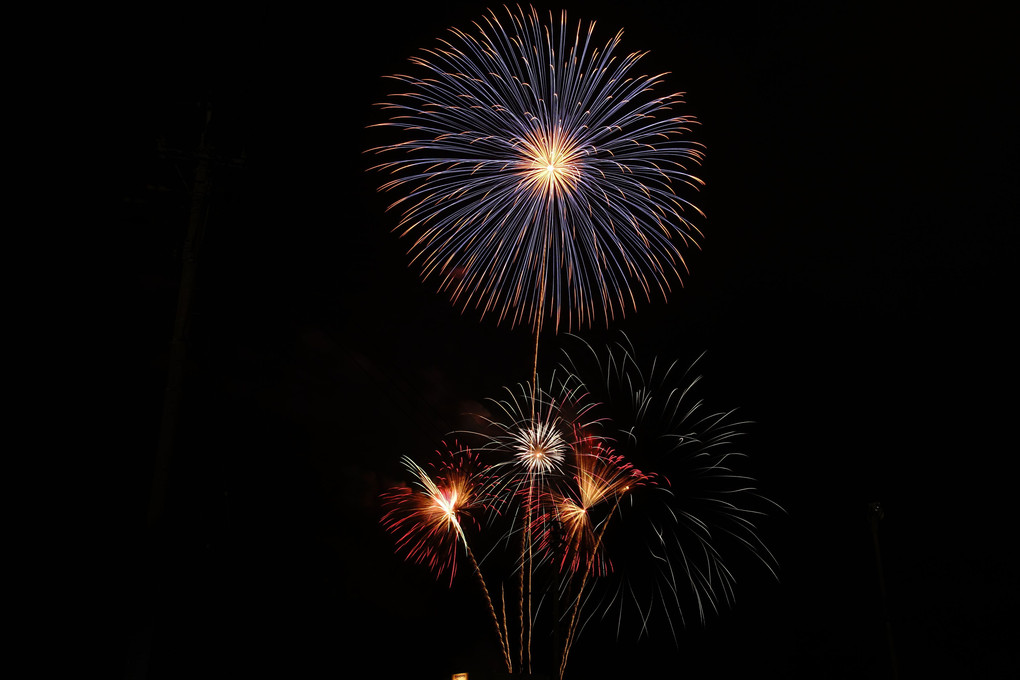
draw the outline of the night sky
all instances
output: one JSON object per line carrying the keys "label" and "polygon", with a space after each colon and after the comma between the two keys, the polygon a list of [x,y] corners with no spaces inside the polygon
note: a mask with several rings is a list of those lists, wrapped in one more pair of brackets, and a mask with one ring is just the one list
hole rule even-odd
{"label": "night sky", "polygon": [[[1006,228],[1016,225],[1015,56],[1002,17],[968,4],[961,15],[941,15],[925,3],[910,10],[855,3],[768,3],[755,7],[679,2],[567,3],[570,19],[596,20],[602,41],[624,27],[623,51],[650,50],[641,71],[670,71],[665,88],[683,91],[708,157],[701,170],[702,250],[686,252],[690,272],[668,301],[643,305],[611,328],[583,331],[596,344],[625,331],[642,354],[689,363],[699,355],[707,405],[747,419],[743,470],[785,510],[764,520],[760,532],[779,560],[778,580],[747,556],[735,555],[736,606],[673,636],[661,629],[639,643],[594,626],[579,638],[568,677],[785,678],[893,678],[869,503],[882,503],[879,541],[899,677],[1001,678],[1020,671],[1012,470],[1017,447],[1008,441],[1016,402],[1013,352],[1016,308]],[[450,588],[398,557],[380,523],[379,492],[404,479],[400,456],[428,457],[474,405],[530,377],[533,339],[527,330],[460,313],[411,267],[364,150],[377,144],[388,74],[406,70],[406,57],[483,15],[485,4],[367,3],[359,12],[275,10],[139,17],[123,44],[119,195],[126,267],[116,304],[131,327],[117,345],[132,377],[124,398],[116,491],[121,547],[115,573],[119,622],[111,672],[128,678],[363,677],[442,679],[459,670],[484,679],[500,666],[491,626],[468,572]],[[204,107],[211,104],[208,138],[215,156],[190,321],[180,414],[162,511],[152,528],[146,523]],[[557,360],[564,339],[549,333],[541,338],[540,362]]]}

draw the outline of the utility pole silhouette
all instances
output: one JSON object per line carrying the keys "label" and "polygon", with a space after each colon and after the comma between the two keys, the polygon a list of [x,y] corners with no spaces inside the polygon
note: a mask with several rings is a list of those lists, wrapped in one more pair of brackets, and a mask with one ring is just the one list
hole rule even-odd
{"label": "utility pole silhouette", "polygon": [[244,162],[244,154],[239,158],[222,157],[214,153],[210,140],[210,130],[212,119],[212,108],[210,104],[203,104],[204,122],[197,149],[192,152],[160,147],[162,157],[175,160],[195,160],[196,164],[192,186],[188,228],[182,252],[182,265],[173,335],[171,339],[163,409],[149,502],[147,525],[151,530],[161,518],[165,503],[171,457],[173,453],[183,394],[183,385],[192,307],[196,292],[199,255],[208,220],[213,166],[241,168]]}
{"label": "utility pole silhouette", "polygon": [[[151,530],[162,516],[176,431],[180,413],[188,334],[196,283],[199,249],[206,227],[211,179],[211,157],[209,151],[209,130],[212,114],[211,108],[206,106],[203,128],[197,150],[194,154],[197,161],[192,185],[188,229],[182,252],[182,266],[173,334],[170,344],[167,377],[159,436],[151,486],[147,520],[147,526]],[[183,157],[181,153],[174,150],[166,153],[171,156]]]}
{"label": "utility pole silhouette", "polygon": [[160,157],[176,161],[195,162],[187,231],[181,254],[182,261],[175,320],[169,351],[165,392],[159,433],[153,468],[146,522],[145,565],[147,572],[141,587],[142,626],[133,639],[133,647],[129,652],[127,680],[144,680],[147,676],[156,620],[156,612],[162,591],[165,566],[162,562],[160,528],[164,513],[173,455],[184,393],[184,382],[192,308],[197,288],[199,254],[208,222],[213,170],[214,166],[241,167],[244,161],[244,154],[235,159],[215,155],[210,139],[212,107],[207,103],[201,105],[203,118],[202,129],[197,148],[192,151],[171,148],[159,143]]}

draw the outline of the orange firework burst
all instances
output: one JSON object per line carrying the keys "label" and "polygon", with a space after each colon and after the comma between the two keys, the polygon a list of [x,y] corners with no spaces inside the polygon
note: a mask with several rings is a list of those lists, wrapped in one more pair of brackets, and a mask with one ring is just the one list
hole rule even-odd
{"label": "orange firework burst", "polygon": [[[589,569],[596,575],[605,575],[612,567],[604,557],[600,537],[623,495],[633,487],[647,481],[647,477],[598,441],[586,439],[581,442],[582,450],[576,451],[573,479],[561,490],[550,495],[557,523],[563,533],[559,568],[577,572]],[[599,522],[594,516],[594,509],[611,503],[612,507]]]}
{"label": "orange firework burst", "polygon": [[397,487],[386,492],[382,498],[386,512],[382,521],[387,530],[396,535],[397,551],[418,564],[426,564],[438,577],[448,572],[451,584],[456,572],[459,544],[467,550],[467,539],[463,524],[467,522],[477,523],[476,515],[485,508],[485,483],[474,468],[475,458],[468,450],[461,450],[443,462],[434,476],[408,458],[403,459],[405,466],[414,477],[416,488]]}

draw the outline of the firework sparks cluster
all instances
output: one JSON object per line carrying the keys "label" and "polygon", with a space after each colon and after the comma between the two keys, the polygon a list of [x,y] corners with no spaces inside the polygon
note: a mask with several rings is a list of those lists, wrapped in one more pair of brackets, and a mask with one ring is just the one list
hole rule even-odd
{"label": "firework sparks cluster", "polygon": [[411,261],[464,311],[471,307],[534,332],[535,348],[533,378],[492,401],[476,432],[456,432],[458,445],[440,450],[428,470],[406,457],[404,464],[413,483],[384,493],[382,525],[395,536],[397,552],[452,584],[460,561],[469,562],[485,596],[507,672],[532,672],[532,636],[547,621],[555,632],[560,679],[578,634],[592,620],[636,621],[638,637],[647,634],[652,618],[664,617],[674,636],[690,610],[701,620],[733,599],[734,577],[723,558],[734,548],[753,554],[772,570],[774,560],[756,532],[763,501],[749,479],[736,473],[738,425],[730,412],[706,412],[694,395],[697,378],[654,363],[643,367],[627,339],[603,352],[581,341],[581,352],[569,352],[546,384],[538,379],[538,339],[543,328],[570,330],[616,319],[646,300],[667,296],[686,268],[682,252],[702,235],[691,219],[704,215],[685,197],[704,183],[691,172],[703,159],[702,147],[689,139],[694,117],[680,114],[682,94],[656,94],[665,77],[636,74],[642,53],[620,54],[622,31],[603,44],[596,41],[594,24],[569,25],[565,13],[544,20],[534,8],[485,15],[469,32],[454,28],[439,45],[410,60],[417,75],[393,75],[402,88],[381,105],[391,117],[379,126],[402,137],[369,150],[383,159],[371,169],[389,176],[380,189],[401,194],[390,206],[401,214],[395,230],[410,240]]}
{"label": "firework sparks cluster", "polygon": [[[491,409],[478,431],[458,433],[467,443],[453,451],[441,450],[432,475],[410,460],[404,461],[418,488],[399,487],[384,495],[384,526],[397,537],[397,551],[416,563],[427,564],[439,578],[453,580],[459,556],[467,555],[488,596],[487,578],[514,589],[514,579],[528,580],[520,592],[541,592],[541,601],[556,600],[551,628],[558,629],[565,642],[559,653],[563,667],[577,634],[593,619],[612,620],[619,633],[625,621],[635,621],[638,637],[648,633],[650,622],[660,616],[676,636],[691,610],[700,621],[732,601],[735,579],[724,559],[738,549],[751,554],[771,570],[775,560],[757,534],[757,521],[772,504],[757,494],[752,480],[734,472],[741,424],[730,412],[709,412],[696,394],[699,377],[676,366],[641,365],[627,339],[600,352],[576,338],[580,351],[565,352],[559,373],[545,387],[522,384],[490,402]],[[487,599],[509,669],[513,662],[509,641],[514,627],[522,634],[540,627],[539,615],[522,607],[520,622],[507,621],[506,610]],[[470,548],[487,557],[476,562]]]}

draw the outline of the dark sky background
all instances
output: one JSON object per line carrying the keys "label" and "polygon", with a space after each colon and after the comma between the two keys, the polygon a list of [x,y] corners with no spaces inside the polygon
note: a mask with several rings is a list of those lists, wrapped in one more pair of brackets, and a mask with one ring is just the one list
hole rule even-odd
{"label": "dark sky background", "polygon": [[[684,91],[706,152],[702,251],[688,252],[690,273],[668,302],[646,305],[610,329],[627,333],[641,352],[687,363],[704,351],[705,399],[754,422],[743,442],[747,471],[785,511],[762,523],[762,535],[780,563],[778,581],[742,555],[731,562],[738,579],[736,607],[672,637],[661,629],[638,645],[592,627],[580,640],[571,660],[570,677],[815,678],[893,678],[868,503],[881,502],[880,544],[899,676],[997,678],[1017,673],[1018,604],[1010,431],[1015,408],[1013,259],[1006,228],[1015,226],[1015,55],[1002,17],[969,4],[959,14],[854,3],[620,3],[567,4],[571,19],[596,19],[602,39],[624,27],[623,51],[650,50],[644,71],[670,71],[667,88]],[[410,677],[438,680],[463,669],[482,679],[500,660],[473,582],[464,577],[450,589],[396,556],[379,523],[378,492],[402,479],[399,456],[427,457],[458,424],[466,407],[530,377],[531,335],[457,312],[410,268],[363,151],[374,144],[388,74],[404,70],[407,56],[482,15],[484,4],[368,3],[357,11],[283,9],[138,18],[124,50],[122,120],[121,224],[130,258],[118,303],[132,325],[124,357],[131,365],[118,489],[124,542],[117,575],[122,628],[111,670],[132,680],[218,677]],[[218,156],[199,260],[181,412],[163,514],[152,531],[146,520],[191,196],[204,100],[213,103],[209,140]],[[557,358],[563,338],[542,337],[541,360]],[[599,343],[612,335],[596,328],[585,335]]]}

